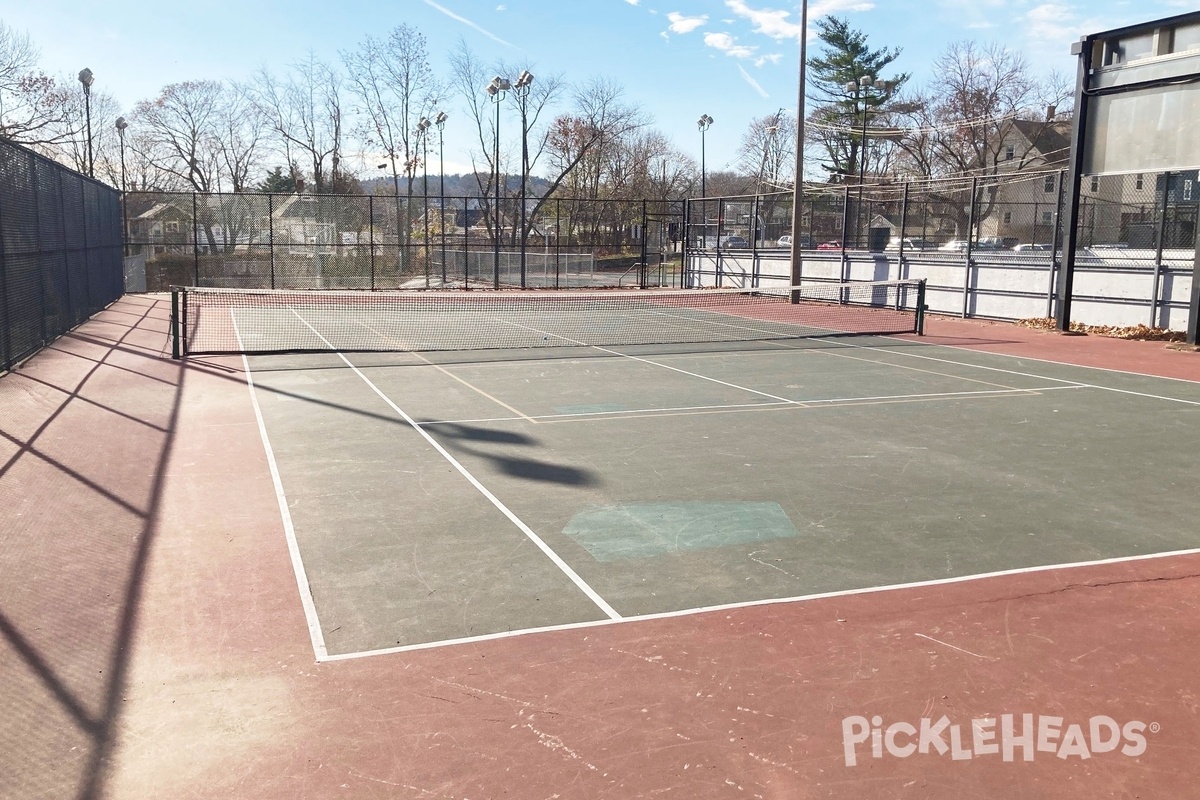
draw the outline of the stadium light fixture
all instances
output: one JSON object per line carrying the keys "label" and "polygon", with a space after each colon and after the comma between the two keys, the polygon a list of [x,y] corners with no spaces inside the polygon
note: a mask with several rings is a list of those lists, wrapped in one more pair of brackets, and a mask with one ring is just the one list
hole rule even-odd
{"label": "stadium light fixture", "polygon": [[512,89],[511,81],[500,76],[495,76],[486,88],[487,92],[496,108],[496,115],[494,137],[493,164],[494,170],[494,197],[495,207],[494,260],[493,289],[499,289],[500,279],[500,233],[502,224],[500,206],[500,175],[499,150],[500,106],[506,92]]}
{"label": "stadium light fixture", "polygon": [[88,68],[84,68],[78,74],[78,79],[82,85],[85,98],[85,107],[87,144],[87,154],[86,158],[89,177],[94,177],[93,141],[91,128],[90,111],[90,89],[94,82],[94,73]]}
{"label": "stadium light fixture", "polygon": [[519,107],[521,118],[521,130],[522,160],[520,199],[520,286],[526,289],[526,261],[527,227],[526,211],[527,177],[529,172],[527,139],[528,135],[527,114],[527,100],[534,75],[527,70],[522,70],[515,84],[514,90],[519,100]]}
{"label": "stadium light fixture", "polygon": [[448,115],[443,111],[439,111],[433,121],[439,133],[439,210],[442,263],[442,286],[444,287],[447,281],[446,246],[445,191],[444,174],[444,128]]}
{"label": "stadium light fixture", "polygon": [[706,147],[706,132],[710,128],[714,121],[712,117],[704,113],[697,121],[698,128],[701,134],[702,146],[702,198],[706,197],[706,155],[705,151]]}

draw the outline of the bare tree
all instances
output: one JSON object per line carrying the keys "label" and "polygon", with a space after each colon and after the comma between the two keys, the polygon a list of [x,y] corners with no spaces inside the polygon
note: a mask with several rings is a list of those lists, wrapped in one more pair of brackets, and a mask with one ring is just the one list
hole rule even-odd
{"label": "bare tree", "polygon": [[277,79],[265,70],[259,74],[253,95],[266,116],[288,164],[303,160],[310,169],[314,192],[325,193],[332,188],[340,171],[344,119],[341,100],[342,78],[333,68],[310,53],[307,59],[292,65],[292,71],[285,80]]}
{"label": "bare tree", "polygon": [[217,133],[223,97],[223,85],[217,81],[190,81],[165,86],[156,99],[137,103],[133,114],[136,124],[155,145],[146,152],[147,157],[157,159],[155,167],[175,176],[195,191],[206,193],[219,190],[220,145]]}
{"label": "bare tree", "polygon": [[746,176],[753,176],[753,186],[748,188],[757,193],[788,188],[794,172],[796,127],[796,120],[781,108],[775,114],[753,119],[744,134],[738,151],[737,169]]}
{"label": "bare tree", "polygon": [[54,80],[37,69],[39,54],[27,34],[17,32],[0,21],[0,136],[29,145],[54,145],[70,135],[70,128],[64,124],[70,93]]}
{"label": "bare tree", "polygon": [[[415,210],[412,200],[414,178],[421,166],[429,127],[428,122],[422,127],[419,123],[431,115],[441,97],[442,88],[431,67],[425,37],[409,25],[399,25],[383,40],[367,37],[355,51],[342,54],[360,125],[360,133],[368,146],[381,148],[386,167],[390,166],[396,205],[396,224],[399,252],[403,261],[407,256]],[[400,174],[405,176],[404,187],[406,199],[403,212],[400,201]]]}
{"label": "bare tree", "polygon": [[[1052,74],[1042,81],[1032,75],[1023,56],[997,44],[980,45],[971,41],[952,43],[934,64],[934,74],[928,87],[909,98],[902,113],[894,115],[899,151],[898,168],[921,178],[953,177],[990,179],[1002,172],[1016,172],[1046,155],[1036,149],[1042,130],[1067,120],[1071,89],[1059,75]],[[930,198],[944,208],[959,234],[966,232],[967,214],[959,194]],[[986,217],[990,213],[997,194],[983,192],[979,217]],[[1014,128],[1023,121],[1026,135],[1013,136]],[[1014,151],[1011,159],[1006,152],[1010,145]]]}
{"label": "bare tree", "polygon": [[243,192],[252,188],[252,176],[261,166],[261,159],[268,122],[260,106],[255,102],[251,89],[246,85],[234,83],[228,86],[218,107],[213,120],[220,167],[224,176],[228,178],[233,192]]}

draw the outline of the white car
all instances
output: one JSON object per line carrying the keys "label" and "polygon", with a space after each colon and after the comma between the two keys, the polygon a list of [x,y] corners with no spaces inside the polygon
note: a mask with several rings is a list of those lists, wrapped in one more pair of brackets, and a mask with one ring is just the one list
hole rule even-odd
{"label": "white car", "polygon": [[793,240],[791,235],[784,235],[779,237],[777,241],[777,247],[782,248],[791,248]]}

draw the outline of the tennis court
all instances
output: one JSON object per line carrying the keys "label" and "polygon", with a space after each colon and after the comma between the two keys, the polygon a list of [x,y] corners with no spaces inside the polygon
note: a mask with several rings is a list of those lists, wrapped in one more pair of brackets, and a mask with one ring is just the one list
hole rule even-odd
{"label": "tennis court", "polygon": [[[62,411],[39,400],[10,434],[32,497],[74,496],[62,513],[96,521],[104,543],[85,539],[93,572],[60,570],[55,605],[90,597],[93,612],[64,614],[23,630],[34,671],[16,676],[29,709],[61,707],[68,721],[24,737],[19,754],[59,753],[63,794],[84,797],[336,796],[359,797],[915,797],[1104,795],[1185,796],[1197,775],[1183,754],[1200,733],[1192,681],[1200,623],[1200,505],[1191,486],[1200,439],[1200,369],[1192,352],[933,318],[924,337],[908,290],[830,288],[805,301],[784,292],[613,295],[551,310],[535,294],[419,296],[430,308],[398,310],[396,297],[325,293],[214,293],[210,299],[126,298],[4,383],[32,397],[63,385]],[[945,716],[972,736],[972,720],[1024,714],[1085,725],[1097,714],[1153,726],[1138,757],[1096,749],[1090,758],[975,754],[873,755],[868,733],[847,752],[847,719],[919,724]],[[80,537],[30,537],[41,564],[78,564]],[[87,733],[70,752],[92,755],[76,769],[66,751],[73,714]],[[169,357],[185,313],[188,356]],[[13,595],[5,619],[26,619]]]}
{"label": "tennis court", "polygon": [[[247,364],[265,449],[272,454],[316,656],[339,658],[526,631],[1196,548],[1200,543],[1191,496],[1163,488],[1155,476],[1162,470],[1184,474],[1200,446],[1199,387],[1154,378],[1096,375],[1052,365],[1014,365],[1007,359],[948,351],[910,338],[826,335],[829,329],[780,321],[795,305],[750,293],[706,292],[573,297],[412,296],[423,308],[401,312],[379,307],[389,296],[368,297],[365,315],[354,295],[216,292],[215,309],[203,293],[190,299],[194,346],[213,349],[220,336],[203,330],[219,326],[246,350],[322,350],[335,352],[249,356]],[[913,328],[912,315],[886,297],[871,306],[820,305],[820,315],[853,316],[864,329]],[[401,348],[415,353],[345,353],[339,339],[352,349]],[[1080,465],[1124,465],[1110,475]]]}

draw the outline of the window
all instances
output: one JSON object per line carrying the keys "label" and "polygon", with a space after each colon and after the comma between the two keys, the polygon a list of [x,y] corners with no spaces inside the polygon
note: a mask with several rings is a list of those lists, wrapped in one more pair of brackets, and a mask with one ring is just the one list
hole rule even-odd
{"label": "window", "polygon": [[1042,214],[1041,221],[1043,225],[1053,225],[1053,212],[1049,211],[1043,211]]}
{"label": "window", "polygon": [[1173,32],[1173,39],[1171,51],[1177,53],[1200,49],[1200,23],[1177,26]]}
{"label": "window", "polygon": [[1049,174],[1045,176],[1044,183],[1044,191],[1048,193],[1056,191],[1056,180],[1054,174]]}
{"label": "window", "polygon": [[1189,179],[1190,180],[1184,180],[1183,185],[1183,200],[1190,200],[1194,199],[1193,193],[1194,181]]}
{"label": "window", "polygon": [[1003,213],[1003,224],[1007,225],[1011,224],[1012,220],[1012,211],[1007,211]]}
{"label": "window", "polygon": [[1090,179],[1090,192],[1095,193],[1099,191],[1099,180],[1098,176],[1092,176]]}
{"label": "window", "polygon": [[1005,147],[1005,160],[1009,161],[1014,160],[1015,156],[1015,145],[1010,144]]}
{"label": "window", "polygon": [[178,233],[178,221],[167,221],[165,224],[165,233]]}
{"label": "window", "polygon": [[1137,174],[1135,180],[1135,190],[1144,190],[1144,178],[1143,174]]}
{"label": "window", "polygon": [[1154,35],[1152,31],[1128,36],[1118,39],[1108,41],[1109,54],[1105,64],[1110,65],[1123,64],[1153,56]]}

